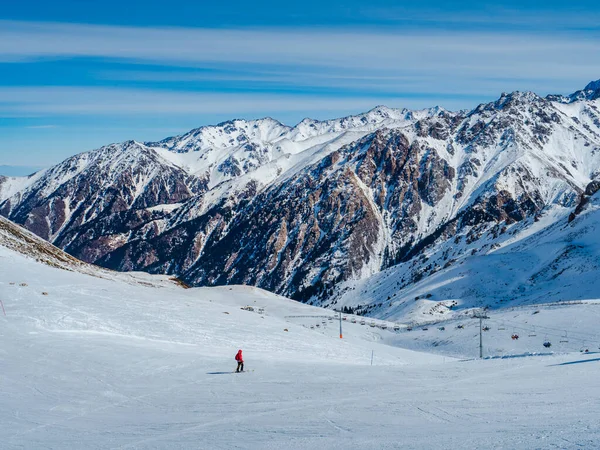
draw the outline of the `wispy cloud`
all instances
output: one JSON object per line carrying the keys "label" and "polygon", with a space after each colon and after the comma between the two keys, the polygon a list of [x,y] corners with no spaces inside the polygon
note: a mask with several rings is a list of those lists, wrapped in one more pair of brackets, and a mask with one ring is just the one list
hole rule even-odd
{"label": "wispy cloud", "polygon": [[480,4],[478,8],[474,8],[470,5],[457,5],[450,11],[442,6],[436,7],[432,5],[423,4],[406,6],[400,5],[383,7],[366,4],[361,8],[361,16],[366,20],[375,20],[381,24],[421,27],[432,27],[488,30],[495,29],[529,32],[581,31],[600,30],[600,14],[583,5],[574,5],[559,10],[554,5],[537,2],[535,9],[524,9],[525,3],[518,8],[510,8],[500,3]]}
{"label": "wispy cloud", "polygon": [[170,70],[120,70],[102,71],[97,74],[98,79],[106,81],[154,83],[168,87],[190,88],[202,83],[213,83],[248,86],[265,91],[277,91],[283,89],[334,89],[338,91],[370,93],[371,95],[419,98],[428,98],[432,101],[443,101],[449,98],[461,98],[471,102],[483,96],[497,96],[500,92],[516,90],[534,90],[541,93],[567,93],[583,86],[587,79],[568,79],[548,77],[540,79],[520,77],[509,77],[481,76],[476,83],[469,76],[446,74],[442,83],[437,73],[406,74],[362,71],[358,70],[338,72],[334,71],[311,71],[282,69],[276,70],[247,70],[243,73],[217,70],[206,71],[180,70],[172,67]]}
{"label": "wispy cloud", "polygon": [[496,31],[460,31],[428,29],[398,32],[383,32],[374,30],[314,29],[237,29],[152,28],[2,21],[0,25],[0,60],[11,61],[46,58],[83,57],[98,57],[133,62],[147,62],[169,65],[198,66],[231,64],[240,66],[277,64],[283,67],[308,67],[332,70],[342,73],[347,70],[359,70],[372,75],[380,71],[402,74],[435,74],[440,81],[449,75],[476,79],[480,77],[535,78],[572,79],[574,72],[585,80],[600,72],[600,60],[589,57],[597,52],[600,39],[595,35],[543,33],[534,34],[522,32],[508,33]]}

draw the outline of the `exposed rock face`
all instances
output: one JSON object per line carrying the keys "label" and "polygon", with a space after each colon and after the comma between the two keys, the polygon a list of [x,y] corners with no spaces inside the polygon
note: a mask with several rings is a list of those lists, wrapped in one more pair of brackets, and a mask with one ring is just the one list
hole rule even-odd
{"label": "exposed rock face", "polygon": [[579,202],[577,206],[573,212],[569,216],[569,222],[571,222],[584,210],[586,206],[589,202],[590,198],[600,190],[600,180],[594,180],[587,185],[585,190],[582,194]]}
{"label": "exposed rock face", "polygon": [[0,213],[83,260],[119,270],[137,270],[173,274],[193,285],[252,284],[305,301],[321,301],[333,295],[341,281],[366,277],[400,262],[410,262],[416,275],[437,270],[424,256],[424,250],[441,245],[450,256],[456,239],[484,243],[488,236],[501,234],[507,225],[528,221],[552,206],[574,207],[589,180],[600,174],[600,114],[594,86],[580,94],[542,98],[532,93],[503,94],[497,101],[479,106],[472,111],[452,113],[438,108],[415,112],[379,107],[362,115],[322,122],[306,119],[292,129],[270,119],[228,122],[155,143],[125,142],[78,155],[28,180],[0,179]]}
{"label": "exposed rock face", "polygon": [[587,196],[591,196],[593,195],[600,190],[600,180],[595,180],[590,183],[587,186],[584,193]]}

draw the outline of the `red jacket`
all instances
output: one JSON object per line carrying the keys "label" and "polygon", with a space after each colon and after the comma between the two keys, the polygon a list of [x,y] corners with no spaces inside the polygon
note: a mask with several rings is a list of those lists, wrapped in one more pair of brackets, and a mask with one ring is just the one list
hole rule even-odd
{"label": "red jacket", "polygon": [[244,363],[243,362],[242,350],[239,350],[236,355],[235,358],[236,361]]}

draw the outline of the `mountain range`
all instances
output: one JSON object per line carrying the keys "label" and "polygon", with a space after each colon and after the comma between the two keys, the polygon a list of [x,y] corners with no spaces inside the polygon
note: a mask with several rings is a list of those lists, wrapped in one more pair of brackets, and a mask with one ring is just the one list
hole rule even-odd
{"label": "mountain range", "polygon": [[[430,283],[459,265],[508,251],[508,236],[514,242],[545,232],[547,226],[565,229],[584,211],[594,206],[600,171],[600,79],[569,96],[553,95],[542,97],[530,92],[513,92],[468,111],[451,112],[439,107],[416,111],[379,106],[364,114],[325,121],[306,119],[292,128],[270,118],[255,120],[234,120],[155,142],[127,141],[80,154],[28,177],[0,177],[0,214],[83,261],[119,271],[140,271],[173,275],[196,287],[246,283],[305,302],[327,306],[343,305],[362,313],[394,307],[392,299],[414,299],[415,285],[423,286],[421,296],[438,289]],[[457,292],[448,292],[437,299],[450,308]],[[472,303],[490,304],[484,293],[472,295]]]}

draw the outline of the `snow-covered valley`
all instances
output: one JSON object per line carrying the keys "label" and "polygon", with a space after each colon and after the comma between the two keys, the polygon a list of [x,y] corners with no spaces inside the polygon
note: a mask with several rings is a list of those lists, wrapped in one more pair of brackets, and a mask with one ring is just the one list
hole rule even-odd
{"label": "snow-covered valley", "polygon": [[[408,331],[403,323],[397,332],[390,321],[387,329],[377,328],[385,322],[345,315],[342,340],[332,311],[301,304],[256,288],[239,286],[185,289],[172,279],[138,273],[120,274],[60,259],[61,253],[29,233],[0,229],[0,298],[6,314],[1,316],[0,440],[3,448],[204,448],[208,449],[323,448],[594,448],[600,441],[600,406],[595,399],[600,393],[597,320],[600,309],[595,303],[499,310],[486,323],[491,328],[484,335],[485,355],[514,356],[537,352],[536,356],[477,360],[478,321],[467,316],[446,323],[444,332],[433,326]],[[234,374],[236,349],[243,348],[247,373]],[[551,330],[568,328],[570,343],[560,343]],[[548,350],[540,346],[546,332],[555,344]],[[588,336],[589,353],[579,353],[583,336]],[[537,338],[526,335],[530,325],[537,326]],[[514,341],[509,337],[519,326],[520,340]]]}

